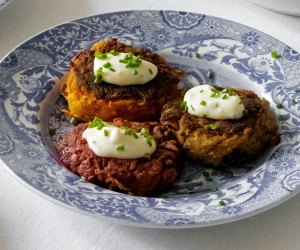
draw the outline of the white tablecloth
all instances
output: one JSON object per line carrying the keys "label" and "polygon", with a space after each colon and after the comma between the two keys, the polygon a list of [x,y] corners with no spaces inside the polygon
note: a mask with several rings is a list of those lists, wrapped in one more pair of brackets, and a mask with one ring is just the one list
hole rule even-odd
{"label": "white tablecloth", "polygon": [[[0,165],[0,249],[124,249],[137,250],[144,249],[273,249],[300,249],[300,194],[276,208],[262,214],[234,223],[206,228],[183,230],[169,230],[147,229],[124,226],[112,223],[77,213],[58,206],[46,200],[31,192],[6,171],[4,167]],[[300,18],[278,14],[262,9],[243,0],[109,0],[54,0],[50,1],[42,0],[15,0],[9,6],[0,12],[0,58],[4,57],[9,51],[24,40],[41,31],[54,25],[77,18],[95,14],[122,10],[145,9],[166,9],[192,11],[220,17],[251,26],[279,39],[300,52]]]}

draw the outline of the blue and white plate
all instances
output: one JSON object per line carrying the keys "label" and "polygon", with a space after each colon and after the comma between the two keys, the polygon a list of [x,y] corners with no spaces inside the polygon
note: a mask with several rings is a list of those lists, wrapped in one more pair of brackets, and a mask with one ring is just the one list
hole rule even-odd
{"label": "blue and white plate", "polygon": [[[69,208],[102,218],[106,217],[125,224],[147,227],[181,228],[206,226],[230,222],[257,214],[283,202],[297,193],[300,185],[300,92],[300,54],[278,40],[252,28],[219,18],[193,13],[170,11],[128,11],[94,16],[80,19],[54,27],[35,36],[17,47],[0,62],[0,156],[9,171],[29,187],[50,200]],[[187,76],[181,84],[190,87],[200,84],[211,83],[207,76],[208,69],[212,69],[215,74],[212,84],[250,89],[269,100],[277,116],[280,129],[281,143],[276,147],[266,149],[260,157],[246,164],[237,164],[226,169],[218,171],[209,170],[214,182],[204,180],[202,167],[199,163],[186,160],[184,173],[179,181],[160,198],[137,197],[110,191],[89,183],[72,173],[57,162],[56,146],[62,135],[71,129],[60,110],[66,105],[59,95],[59,80],[68,69],[68,62],[78,51],[88,48],[98,40],[115,37],[122,42],[136,46],[147,47],[165,56],[169,62],[187,71]],[[272,58],[271,51],[279,52],[280,58]],[[54,136],[49,136],[49,129],[57,129]],[[278,103],[284,107],[280,109],[275,108]],[[225,206],[219,205],[220,201],[224,201]],[[196,57],[197,52],[202,58]]]}

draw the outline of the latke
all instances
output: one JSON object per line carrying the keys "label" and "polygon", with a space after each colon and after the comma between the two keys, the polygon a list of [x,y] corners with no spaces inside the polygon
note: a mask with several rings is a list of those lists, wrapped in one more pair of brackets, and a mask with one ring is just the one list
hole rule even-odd
{"label": "latke", "polygon": [[[85,50],[78,53],[70,62],[70,70],[65,81],[62,85],[61,92],[68,102],[69,111],[66,111],[69,115],[76,118],[81,121],[91,121],[95,116],[100,117],[104,120],[111,121],[118,117],[134,121],[144,121],[158,119],[162,107],[166,102],[174,100],[181,97],[181,90],[177,87],[178,83],[183,76],[183,72],[176,68],[170,66],[163,57],[156,54],[147,49],[138,48],[118,42],[115,38],[110,40],[100,41],[92,46],[91,50]],[[150,62],[157,66],[158,70],[157,76],[148,83],[141,85],[119,86],[103,82],[99,83],[94,83],[94,77],[93,68],[95,51],[99,51],[105,53],[112,51],[121,52],[131,52],[142,59]]]}
{"label": "latke", "polygon": [[264,99],[262,100],[253,92],[249,90],[236,89],[232,89],[239,95],[247,113],[241,118],[237,120],[217,120],[199,117],[192,115],[181,109],[180,105],[166,104],[163,109],[161,117],[161,122],[176,131],[177,137],[179,142],[182,146],[188,157],[201,161],[202,163],[216,167],[232,161],[237,161],[250,159],[254,157],[266,147],[270,145],[276,145],[279,141],[279,137],[277,131],[277,126],[275,118],[270,109],[268,101]]}

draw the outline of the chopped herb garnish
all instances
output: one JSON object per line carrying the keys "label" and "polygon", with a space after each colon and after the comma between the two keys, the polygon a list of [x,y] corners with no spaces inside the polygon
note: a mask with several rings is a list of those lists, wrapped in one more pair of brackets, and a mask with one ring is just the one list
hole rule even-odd
{"label": "chopped herb garnish", "polygon": [[105,129],[104,131],[104,135],[107,136],[109,136],[109,131]]}
{"label": "chopped herb garnish", "polygon": [[103,75],[103,68],[101,67],[100,66],[94,74],[95,78],[94,83],[98,83],[101,82]]}
{"label": "chopped herb garnish", "polygon": [[149,73],[152,74],[153,74],[152,68],[151,70],[149,67]]}
{"label": "chopped herb garnish", "polygon": [[119,60],[120,63],[122,63],[126,64],[125,68],[135,68],[139,67],[142,61],[140,57],[141,56],[134,56],[133,53],[129,52],[131,53],[126,54],[124,58]]}
{"label": "chopped herb garnish", "polygon": [[202,100],[200,101],[200,105],[205,106],[207,105],[206,101]]}
{"label": "chopped herb garnish", "polygon": [[150,147],[152,146],[153,136],[150,134],[148,129],[144,128],[142,128],[142,130],[140,132],[141,135],[144,136],[145,140],[146,138],[146,141]]}
{"label": "chopped herb garnish", "polygon": [[212,187],[211,191],[213,192],[217,192],[218,191],[218,187]]}
{"label": "chopped herb garnish", "polygon": [[212,69],[208,69],[207,76],[209,79],[212,79],[214,75],[214,73]]}
{"label": "chopped herb garnish", "polygon": [[202,173],[204,177],[206,177],[210,176],[209,172],[204,172]]}
{"label": "chopped herb garnish", "polygon": [[194,112],[195,110],[195,109],[193,105],[190,105],[191,108]]}
{"label": "chopped herb garnish", "polygon": [[125,130],[125,135],[130,135],[136,138],[138,138],[138,136],[136,132],[131,128],[124,126],[120,127]]}
{"label": "chopped herb garnish", "polygon": [[200,59],[201,57],[200,53],[196,52],[195,55],[196,58]]}
{"label": "chopped herb garnish", "polygon": [[98,51],[97,50],[94,54],[94,58],[95,57],[100,60],[108,59],[107,58],[107,54],[104,54]]}
{"label": "chopped herb garnish", "polygon": [[297,101],[294,99],[291,100],[291,101],[293,104],[297,104]]}
{"label": "chopped herb garnish", "polygon": [[295,89],[295,93],[299,93],[300,91],[300,89]]}
{"label": "chopped herb garnish", "polygon": [[116,50],[112,50],[107,53],[110,54],[114,56],[120,55],[119,54],[119,52],[114,51]]}
{"label": "chopped herb garnish", "polygon": [[186,101],[182,101],[181,106],[180,104],[180,108],[186,111],[188,111],[187,101],[186,103]]}
{"label": "chopped herb garnish", "polygon": [[72,117],[70,120],[70,124],[74,126],[78,125],[78,120],[76,118]]}
{"label": "chopped herb garnish", "polygon": [[134,75],[137,75],[138,73],[138,71],[136,69],[134,72]]}
{"label": "chopped herb garnish", "polygon": [[125,146],[123,145],[122,146],[118,146],[116,149],[118,150],[116,151],[124,151],[125,150]]}
{"label": "chopped herb garnish", "polygon": [[215,130],[220,126],[218,124],[214,123],[212,124],[204,125],[204,128],[208,130]]}
{"label": "chopped herb garnish", "polygon": [[100,130],[104,127],[110,124],[110,123],[105,122],[101,119],[97,117],[95,117],[93,121],[88,123],[88,128],[98,128],[96,129]]}
{"label": "chopped herb garnish", "polygon": [[225,200],[221,200],[220,202],[219,200],[219,205],[221,206],[225,206],[227,204],[223,201]]}
{"label": "chopped herb garnish", "polygon": [[213,178],[211,176],[207,176],[206,178],[205,176],[205,180],[208,182],[213,182]]}
{"label": "chopped herb garnish", "polygon": [[151,154],[147,153],[144,155],[144,159],[145,158],[148,160],[152,159],[151,158]]}
{"label": "chopped herb garnish", "polygon": [[106,62],[103,66],[105,68],[109,69],[111,71],[115,72],[115,69],[112,68],[112,64],[110,62]]}
{"label": "chopped herb garnish", "polygon": [[110,68],[112,66],[110,62],[106,62],[103,66],[105,68]]}
{"label": "chopped herb garnish", "polygon": [[278,109],[282,109],[283,108],[283,104],[282,103],[278,103],[277,106]]}
{"label": "chopped herb garnish", "polygon": [[200,93],[203,93],[205,91],[202,89],[201,88]]}
{"label": "chopped herb garnish", "polygon": [[271,57],[274,58],[279,58],[280,56],[276,51],[272,51],[271,53]]}
{"label": "chopped herb garnish", "polygon": [[223,99],[228,99],[228,95],[225,94],[222,98]]}
{"label": "chopped herb garnish", "polygon": [[49,134],[50,136],[54,136],[56,132],[56,129],[54,128],[50,128],[49,130]]}

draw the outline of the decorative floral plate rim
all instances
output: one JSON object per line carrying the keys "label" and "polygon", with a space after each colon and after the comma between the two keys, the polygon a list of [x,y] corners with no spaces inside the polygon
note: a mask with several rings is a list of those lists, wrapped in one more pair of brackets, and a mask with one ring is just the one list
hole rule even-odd
{"label": "decorative floral plate rim", "polygon": [[[108,13],[82,18],[53,27],[40,33],[24,42],[9,53],[0,63],[0,158],[6,168],[24,184],[44,197],[56,203],[80,212],[102,218],[108,218],[120,223],[145,227],[186,228],[213,225],[231,222],[251,216],[267,210],[283,202],[299,192],[300,178],[299,153],[299,107],[290,101],[300,102],[298,93],[300,69],[300,55],[291,48],[274,38],[250,27],[219,18],[196,13],[177,11],[150,11],[144,10]],[[57,97],[59,91],[55,82],[68,68],[67,63],[76,52],[90,46],[97,40],[113,36],[127,43],[151,48],[166,56],[168,60],[183,67],[192,68],[185,83],[192,86],[198,81],[205,83],[210,81],[205,74],[209,67],[216,69],[215,84],[229,84],[233,79],[259,93],[270,101],[274,109],[277,103],[283,104],[283,109],[277,110],[282,142],[269,152],[268,160],[262,161],[248,174],[240,173],[241,169],[232,169],[231,177],[240,177],[228,183],[215,192],[196,193],[192,195],[176,195],[170,198],[155,198],[135,197],[106,190],[86,182],[61,166],[44,147],[52,144],[44,127],[57,126],[55,107],[53,116],[47,105]],[[279,52],[280,58],[272,58],[270,51]],[[189,183],[185,188],[198,190]],[[218,205],[221,200],[225,200],[225,206]],[[197,58],[196,53],[201,53],[202,59]],[[60,106],[55,101],[53,106]]]}

